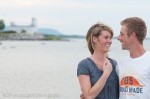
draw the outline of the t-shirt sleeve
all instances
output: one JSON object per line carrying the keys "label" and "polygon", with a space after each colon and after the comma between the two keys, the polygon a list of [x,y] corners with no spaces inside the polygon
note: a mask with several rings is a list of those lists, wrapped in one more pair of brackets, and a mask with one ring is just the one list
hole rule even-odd
{"label": "t-shirt sleeve", "polygon": [[89,71],[88,64],[87,66],[85,61],[81,61],[78,65],[77,72],[77,76],[82,75],[89,75]]}
{"label": "t-shirt sleeve", "polygon": [[149,76],[150,79],[150,66],[148,70]]}

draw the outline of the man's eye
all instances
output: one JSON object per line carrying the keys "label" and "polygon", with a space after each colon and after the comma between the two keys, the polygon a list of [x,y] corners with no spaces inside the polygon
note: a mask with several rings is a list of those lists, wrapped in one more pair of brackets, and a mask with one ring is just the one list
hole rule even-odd
{"label": "man's eye", "polygon": [[111,37],[107,36],[105,38],[107,39]]}
{"label": "man's eye", "polygon": [[121,37],[122,36],[125,34],[121,33]]}

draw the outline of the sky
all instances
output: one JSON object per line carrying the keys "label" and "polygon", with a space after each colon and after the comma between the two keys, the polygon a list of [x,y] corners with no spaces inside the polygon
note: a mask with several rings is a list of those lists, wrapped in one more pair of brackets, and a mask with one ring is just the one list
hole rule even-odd
{"label": "sky", "polygon": [[50,28],[55,29],[60,32],[67,35],[86,35],[87,32],[90,27],[94,24],[98,22],[102,22],[112,27],[115,36],[118,36],[120,32],[120,21],[128,17],[132,17],[134,16],[141,17],[146,23],[148,28],[148,32],[147,37],[150,37],[150,16],[149,11],[150,13],[150,8],[149,3],[150,5],[150,0],[0,0],[0,19],[3,19],[6,25],[9,26],[11,22],[13,22],[17,25],[29,25],[31,22],[31,18],[36,18],[37,20],[38,27],[43,28]]}

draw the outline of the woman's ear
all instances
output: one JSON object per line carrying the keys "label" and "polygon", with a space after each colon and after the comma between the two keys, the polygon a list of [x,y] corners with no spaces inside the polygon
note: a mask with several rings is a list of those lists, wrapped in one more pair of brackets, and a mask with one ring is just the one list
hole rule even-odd
{"label": "woman's ear", "polygon": [[97,39],[96,35],[95,37],[94,35],[92,38],[94,45],[96,43]]}

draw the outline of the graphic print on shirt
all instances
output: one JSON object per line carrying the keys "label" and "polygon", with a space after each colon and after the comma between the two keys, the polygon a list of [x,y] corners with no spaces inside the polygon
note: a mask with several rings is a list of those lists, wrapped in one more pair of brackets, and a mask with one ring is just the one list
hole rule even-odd
{"label": "graphic print on shirt", "polygon": [[120,82],[120,92],[125,93],[123,94],[129,95],[142,94],[143,92],[143,87],[144,85],[139,82],[138,79],[133,76],[123,76]]}

